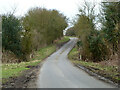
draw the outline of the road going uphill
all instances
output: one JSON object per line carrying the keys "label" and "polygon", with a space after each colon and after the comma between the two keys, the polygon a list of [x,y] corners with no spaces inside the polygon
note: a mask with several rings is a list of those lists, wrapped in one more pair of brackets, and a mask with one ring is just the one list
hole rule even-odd
{"label": "road going uphill", "polygon": [[37,87],[40,88],[112,88],[114,87],[109,84],[99,80],[87,74],[87,73],[80,69],[76,67],[68,60],[67,56],[70,51],[74,46],[76,43],[77,39],[75,38],[70,38],[71,40],[63,46],[57,51],[47,58],[44,62],[40,70],[40,72],[37,82]]}

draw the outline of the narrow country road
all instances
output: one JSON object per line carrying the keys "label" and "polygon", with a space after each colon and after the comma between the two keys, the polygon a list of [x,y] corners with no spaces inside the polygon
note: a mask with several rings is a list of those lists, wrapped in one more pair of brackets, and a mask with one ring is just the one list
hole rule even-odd
{"label": "narrow country road", "polygon": [[42,66],[40,70],[40,72],[37,83],[37,87],[40,88],[112,88],[112,86],[93,77],[89,75],[85,72],[76,67],[68,60],[67,55],[74,46],[76,42],[76,38],[71,38],[71,40],[63,46],[58,51],[54,53],[49,57],[46,60]]}

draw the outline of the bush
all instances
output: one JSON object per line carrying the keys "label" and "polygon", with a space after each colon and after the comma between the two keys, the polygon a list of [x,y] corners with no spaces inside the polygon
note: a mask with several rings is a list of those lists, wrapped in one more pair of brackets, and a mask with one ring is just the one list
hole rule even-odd
{"label": "bush", "polygon": [[51,44],[55,41],[54,40],[61,38],[63,35],[63,31],[67,26],[67,24],[66,17],[60,13],[56,10],[50,10],[38,8],[34,8],[30,10],[29,11],[24,17],[23,16],[20,20],[12,14],[4,15],[2,17],[3,21],[2,24],[2,31],[3,31],[2,35],[2,39],[3,43],[2,42],[3,48],[4,50],[13,52],[20,60],[21,61],[27,61],[29,60],[31,55],[33,56],[33,52],[38,50],[43,47]]}
{"label": "bush", "polygon": [[2,18],[2,46],[5,50],[9,50],[13,52],[16,56],[20,57],[22,54],[21,50],[22,46],[21,48],[21,43],[20,39],[21,39],[20,33],[22,29],[21,25],[20,20],[13,15],[11,14],[7,14],[9,15],[3,15]]}
{"label": "bush", "polygon": [[98,61],[105,60],[106,59],[108,54],[108,50],[107,45],[106,47],[104,40],[103,42],[104,38],[104,37],[101,36],[98,30],[97,32],[96,30],[95,34],[90,35],[88,38],[89,45],[89,49],[91,54],[91,59],[94,61]]}
{"label": "bush", "polygon": [[[57,11],[55,10],[49,10],[38,8],[34,8],[30,10],[29,11],[26,15],[27,16],[23,17],[23,24],[25,31],[26,32],[22,34],[27,34],[23,36],[26,37],[31,37],[30,41],[29,39],[29,44],[31,44],[30,47],[31,47],[35,50],[38,50],[39,48],[53,43],[53,41],[57,39],[62,37],[63,35],[63,30],[67,27],[67,23],[65,19],[65,16],[64,16]],[[26,35],[30,34],[29,35],[29,36]],[[30,49],[29,46],[28,48]],[[27,50],[30,51],[32,50]]]}
{"label": "bush", "polygon": [[73,27],[71,28],[69,28],[66,32],[66,36],[75,36],[75,32]]}
{"label": "bush", "polygon": [[120,35],[120,29],[119,28],[120,24],[119,26],[120,20],[120,2],[105,2],[107,3],[102,3],[103,5],[102,4],[103,16],[102,14],[103,18],[103,22],[102,20],[103,27],[102,28],[105,34],[106,41],[110,43],[109,44],[113,45],[112,46],[112,48],[111,48],[113,52],[113,56],[118,50],[119,46],[118,46]]}

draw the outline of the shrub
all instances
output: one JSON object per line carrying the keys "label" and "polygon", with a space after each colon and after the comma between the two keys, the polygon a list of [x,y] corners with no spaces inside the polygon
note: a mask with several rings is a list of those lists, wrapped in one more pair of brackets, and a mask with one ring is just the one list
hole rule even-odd
{"label": "shrub", "polygon": [[22,29],[21,25],[20,20],[13,15],[11,14],[7,14],[9,15],[3,15],[2,18],[2,46],[5,50],[9,50],[13,52],[16,56],[20,57],[22,55],[21,48],[21,41],[20,43],[21,38],[20,33]]}
{"label": "shrub", "polygon": [[63,30],[67,27],[67,23],[65,17],[66,16],[64,16],[57,11],[55,10],[50,10],[39,8],[34,8],[30,10],[29,11],[26,15],[27,16],[23,17],[23,24],[25,31],[26,35],[27,33],[30,34],[31,40],[30,39],[31,43],[31,47],[32,46],[34,50],[38,50],[39,48],[50,44],[54,42],[53,41],[57,39],[57,38],[61,38],[63,35]]}
{"label": "shrub", "polygon": [[75,32],[73,27],[71,28],[69,28],[66,32],[66,36],[75,36]]}
{"label": "shrub", "polygon": [[91,54],[91,59],[94,61],[101,61],[106,59],[108,54],[108,50],[109,50],[105,44],[104,39],[105,38],[101,36],[98,30],[97,32],[96,30],[95,34],[91,34],[88,38],[89,45],[89,49]]}

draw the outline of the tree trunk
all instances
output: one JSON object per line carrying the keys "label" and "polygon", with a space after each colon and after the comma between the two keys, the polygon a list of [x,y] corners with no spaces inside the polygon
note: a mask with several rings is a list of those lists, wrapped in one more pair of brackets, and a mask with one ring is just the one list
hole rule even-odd
{"label": "tree trunk", "polygon": [[115,55],[115,46],[113,42],[113,55]]}
{"label": "tree trunk", "polygon": [[81,57],[80,51],[80,47],[78,50],[78,53],[79,51],[78,56],[79,60],[83,59]]}

